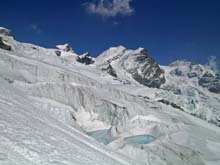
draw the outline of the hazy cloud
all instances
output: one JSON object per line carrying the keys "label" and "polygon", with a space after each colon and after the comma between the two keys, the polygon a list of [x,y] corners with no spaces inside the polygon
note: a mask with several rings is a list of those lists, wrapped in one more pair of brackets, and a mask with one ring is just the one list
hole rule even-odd
{"label": "hazy cloud", "polygon": [[130,6],[130,2],[134,0],[97,0],[93,2],[89,2],[85,4],[86,10],[88,13],[102,15],[100,16],[107,17],[113,17],[119,15],[125,15],[123,16],[131,15],[134,11],[134,9]]}
{"label": "hazy cloud", "polygon": [[211,68],[216,72],[220,71],[219,70],[216,56],[211,56],[209,59],[209,63],[208,63]]}
{"label": "hazy cloud", "polygon": [[115,21],[113,23],[114,27],[115,26],[119,25],[119,22]]}
{"label": "hazy cloud", "polygon": [[42,31],[40,27],[36,24],[31,24],[30,26],[32,30],[39,34],[43,32]]}

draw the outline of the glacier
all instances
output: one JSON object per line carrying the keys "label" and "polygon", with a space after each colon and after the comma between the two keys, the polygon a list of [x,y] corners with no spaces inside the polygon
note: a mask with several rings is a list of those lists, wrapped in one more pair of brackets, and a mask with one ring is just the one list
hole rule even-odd
{"label": "glacier", "polygon": [[[121,46],[109,48],[96,58],[92,58],[88,53],[79,56],[68,44],[59,45],[54,48],[45,48],[31,44],[17,41],[10,30],[0,27],[0,38],[3,44],[11,47],[5,50],[5,46],[0,47],[0,160],[1,165],[9,165],[20,164],[24,165],[35,164],[45,165],[54,164],[136,164],[159,165],[178,164],[197,165],[220,164],[220,98],[218,92],[213,92],[209,87],[214,85],[218,88],[218,75],[207,65],[194,64],[186,61],[177,61],[167,66],[159,66],[144,48],[133,50]],[[138,141],[137,137],[142,136],[154,137],[147,144],[132,143],[125,139],[133,138]],[[203,85],[198,84],[207,72],[215,77]]]}

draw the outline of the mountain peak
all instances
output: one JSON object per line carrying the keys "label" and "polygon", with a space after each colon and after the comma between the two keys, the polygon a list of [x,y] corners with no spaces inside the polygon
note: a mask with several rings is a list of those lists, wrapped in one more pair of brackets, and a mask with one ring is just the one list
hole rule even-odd
{"label": "mountain peak", "polygon": [[57,45],[56,48],[58,48],[60,50],[67,52],[72,52],[73,54],[74,51],[71,46],[67,43],[62,45]]}
{"label": "mountain peak", "polygon": [[118,59],[124,54],[127,49],[126,47],[122,46],[118,46],[116,47],[110,47],[110,48],[106,50],[102,53],[96,58],[96,64],[99,65],[107,62],[110,61]]}
{"label": "mountain peak", "polygon": [[122,50],[127,48],[121,45],[118,45],[120,46],[111,47],[107,50],[115,50],[119,49]]}
{"label": "mountain peak", "polygon": [[149,54],[147,50],[147,49],[140,47],[135,50],[131,50],[134,52],[132,54],[142,55],[145,56],[149,56]]}
{"label": "mountain peak", "polygon": [[12,31],[9,29],[2,27],[0,27],[0,35],[9,36],[13,36]]}
{"label": "mountain peak", "polygon": [[110,48],[102,53],[101,55],[96,58],[96,60],[95,64],[100,67],[101,67],[102,70],[109,67],[109,64],[112,68],[112,70],[115,70],[116,74],[121,75],[121,76],[125,73],[130,74],[136,82],[138,82],[143,85],[150,87],[154,87],[159,88],[165,81],[164,72],[160,67],[154,60],[154,59],[149,56],[147,50],[143,48],[138,48],[135,50],[128,49],[122,46],[117,46],[119,47],[114,47]]}

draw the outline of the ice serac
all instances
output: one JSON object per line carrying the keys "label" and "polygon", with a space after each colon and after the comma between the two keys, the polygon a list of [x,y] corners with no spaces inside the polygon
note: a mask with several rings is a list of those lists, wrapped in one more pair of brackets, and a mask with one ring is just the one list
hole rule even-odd
{"label": "ice serac", "polygon": [[210,73],[206,72],[199,80],[198,82],[200,86],[201,86],[208,89],[211,92],[216,93],[220,93],[220,75],[218,74],[214,75]]}
{"label": "ice serac", "polygon": [[168,66],[162,66],[165,71],[166,83],[160,87],[165,91],[158,92],[156,96],[168,101],[172,101],[172,104],[182,108],[182,110],[200,118],[214,124],[218,126],[220,125],[219,121],[220,112],[215,110],[220,106],[219,93],[220,86],[219,75],[215,73],[215,71],[211,69],[209,65],[195,64],[191,62],[183,60],[184,61],[178,61],[174,62]]}
{"label": "ice serac", "polygon": [[111,48],[104,52],[99,56],[98,56],[96,60],[96,64],[103,70],[105,70],[105,68],[111,68],[117,72],[113,75],[118,75],[119,78],[123,78],[123,77],[126,73],[131,75],[132,78],[136,81],[141,84],[149,87],[158,88],[163,84],[165,83],[165,81],[164,70],[160,68],[160,67],[144,48],[139,48],[135,50],[130,50],[122,46],[118,46],[120,47],[115,47]]}

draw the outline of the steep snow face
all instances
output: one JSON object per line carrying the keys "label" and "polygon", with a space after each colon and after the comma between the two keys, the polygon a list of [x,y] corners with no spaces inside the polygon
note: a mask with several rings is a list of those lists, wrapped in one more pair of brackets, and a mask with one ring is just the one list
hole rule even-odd
{"label": "steep snow face", "polygon": [[[77,54],[61,50],[61,56],[57,56],[56,49],[47,49],[34,45],[21,43],[8,36],[2,38],[12,47],[12,51],[0,49],[0,144],[0,164],[68,164],[164,164],[184,164],[191,165],[220,164],[220,129],[214,125],[190,115],[178,109],[172,104],[163,104],[167,101],[159,102],[157,101],[163,99],[182,107],[184,111],[192,109],[188,104],[193,97],[191,92],[195,92],[196,104],[196,110],[207,113],[207,106],[211,110],[207,116],[211,118],[215,116],[211,112],[218,112],[220,99],[217,94],[213,94],[197,84],[199,78],[190,78],[186,76],[179,76],[170,72],[181,66],[174,66],[162,67],[165,71],[166,83],[160,88],[149,88],[135,81],[127,69],[137,65],[135,55],[142,57],[141,49],[134,51],[121,47],[109,49],[109,53],[97,58],[96,64],[87,65],[77,62]],[[102,71],[97,66],[105,65],[105,59],[112,60],[110,64],[117,74],[117,78]],[[141,136],[155,138],[147,144],[132,143],[125,140],[129,138],[134,139]],[[180,90],[176,94],[168,88],[167,85],[173,85]],[[95,136],[99,141],[104,142],[106,146],[95,141],[87,135]],[[124,68],[125,63],[132,65]],[[117,59],[112,53],[119,55]],[[126,60],[132,60],[131,64]]]}
{"label": "steep snow face", "polygon": [[116,73],[113,75],[119,75],[120,79],[125,77],[122,75],[128,74],[135,80],[139,83],[149,87],[154,87],[159,88],[162,84],[166,83],[165,82],[164,72],[160,67],[149,55],[146,50],[142,48],[138,48],[137,50],[129,50],[122,46],[117,47],[111,48],[104,52],[99,56],[97,57],[96,62],[95,64],[101,68],[101,69],[106,68],[107,64],[109,69],[111,66],[113,71],[114,69]]}
{"label": "steep snow face", "polygon": [[120,58],[125,53],[127,49],[126,48],[122,46],[117,46],[119,47],[112,47],[105,51],[100,55],[96,58],[96,64],[98,65],[102,65],[104,63],[109,63]]}

